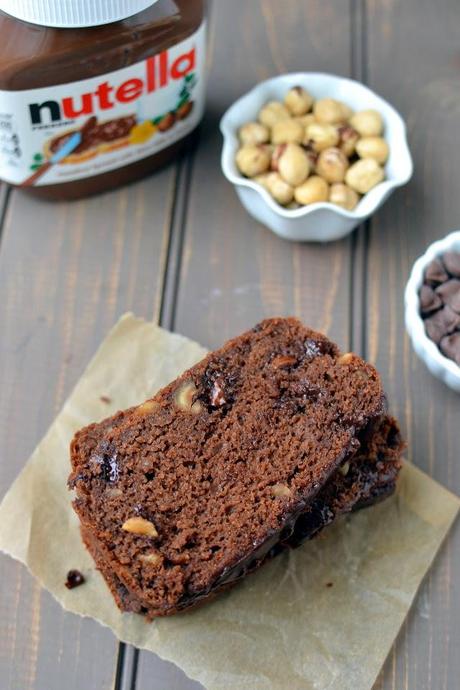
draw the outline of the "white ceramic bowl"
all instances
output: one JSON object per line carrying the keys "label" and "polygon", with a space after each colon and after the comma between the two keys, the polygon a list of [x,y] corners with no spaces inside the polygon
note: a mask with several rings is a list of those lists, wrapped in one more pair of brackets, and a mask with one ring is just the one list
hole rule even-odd
{"label": "white ceramic bowl", "polygon": [[[406,128],[402,118],[392,106],[364,85],[352,80],[328,74],[301,72],[282,75],[261,82],[239,99],[229,108],[221,119],[220,126],[224,141],[221,159],[222,169],[228,180],[233,183],[243,205],[251,215],[278,235],[288,240],[325,242],[340,239],[348,234],[381,206],[394,189],[407,183],[411,177],[413,169],[411,156],[407,145]],[[235,157],[239,144],[237,134],[239,127],[246,122],[256,119],[258,111],[270,99],[282,100],[289,89],[297,84],[304,87],[316,98],[331,97],[343,101],[354,110],[375,109],[381,113],[385,123],[384,135],[390,147],[389,159],[385,167],[386,179],[365,195],[353,211],[348,211],[330,203],[315,203],[298,209],[288,210],[277,204],[263,187],[240,174],[235,163]]]}
{"label": "white ceramic bowl", "polygon": [[424,362],[433,375],[440,379],[455,391],[460,392],[460,367],[453,361],[443,355],[435,343],[429,339],[425,332],[424,324],[420,315],[419,300],[419,291],[423,281],[423,277],[426,266],[436,257],[448,251],[455,251],[460,252],[460,231],[456,231],[429,246],[425,254],[416,261],[412,269],[410,277],[405,290],[405,325],[416,353]]}

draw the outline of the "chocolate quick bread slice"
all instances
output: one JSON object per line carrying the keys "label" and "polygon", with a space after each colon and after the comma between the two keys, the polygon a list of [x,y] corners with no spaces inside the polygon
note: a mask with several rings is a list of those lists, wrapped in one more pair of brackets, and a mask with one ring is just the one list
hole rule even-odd
{"label": "chocolate quick bread slice", "polygon": [[386,403],[379,376],[373,367],[351,353],[342,355],[331,341],[291,318],[267,320],[212,353],[145,403],[78,432],[71,445],[72,472],[69,481],[76,490],[75,509],[80,518],[83,538],[121,609],[145,613],[149,618],[181,611],[231,584],[285,548],[295,546],[318,532],[338,515],[376,502],[394,490],[402,446],[396,421],[385,414]]}

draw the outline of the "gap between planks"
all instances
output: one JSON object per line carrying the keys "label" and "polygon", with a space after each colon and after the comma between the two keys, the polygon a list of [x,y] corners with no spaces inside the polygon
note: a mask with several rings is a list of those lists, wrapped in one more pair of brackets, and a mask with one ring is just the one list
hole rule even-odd
{"label": "gap between planks", "polygon": [[[161,300],[159,323],[165,328],[173,329],[174,325],[185,229],[190,187],[196,142],[184,154],[177,165],[170,219],[170,228]],[[364,356],[366,355],[366,327],[368,247],[371,221],[367,221],[355,231],[350,240],[350,273],[349,348]],[[366,0],[350,0],[350,68],[351,78],[367,83],[367,69]],[[140,650],[121,642],[119,648],[113,690],[136,690]]]}
{"label": "gap between planks", "polygon": [[[371,220],[368,220],[358,227],[351,236],[350,243],[350,274],[351,278],[350,295],[349,334],[349,349],[365,358],[367,354],[367,288],[368,254]],[[367,15],[366,0],[350,0],[350,72],[352,78],[365,84],[368,80],[367,39]]]}
{"label": "gap between planks", "polygon": [[[184,151],[176,165],[175,175],[170,212],[168,242],[167,246],[159,315],[159,325],[170,330],[174,328],[175,313],[179,278],[181,265],[185,227],[185,222],[189,198],[189,192],[195,152],[199,136],[198,134]],[[135,690],[136,686],[140,650],[121,641],[118,646],[117,662],[114,677],[113,690]]]}

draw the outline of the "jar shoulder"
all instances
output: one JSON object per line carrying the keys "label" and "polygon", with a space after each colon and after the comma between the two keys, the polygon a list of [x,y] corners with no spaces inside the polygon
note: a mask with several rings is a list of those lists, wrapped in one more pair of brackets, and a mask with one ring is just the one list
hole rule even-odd
{"label": "jar shoulder", "polygon": [[0,90],[20,90],[73,82],[126,67],[169,48],[192,35],[202,24],[205,14],[205,0],[160,0],[150,8],[130,18],[113,24],[85,29],[55,29],[19,22],[0,11],[0,34],[3,40],[0,49]]}

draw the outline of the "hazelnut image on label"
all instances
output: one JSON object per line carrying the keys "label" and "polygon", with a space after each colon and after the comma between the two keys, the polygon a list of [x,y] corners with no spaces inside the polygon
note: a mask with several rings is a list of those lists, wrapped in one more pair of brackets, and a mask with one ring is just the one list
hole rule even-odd
{"label": "hazelnut image on label", "polygon": [[171,113],[168,113],[164,116],[163,117],[158,124],[158,127],[159,131],[164,132],[168,130],[175,124],[176,120],[176,116],[173,112],[169,112]]}
{"label": "hazelnut image on label", "polygon": [[191,112],[193,108],[193,101],[186,101],[188,102],[182,104],[178,109],[177,107],[176,113],[177,119],[182,120],[188,117]]}

